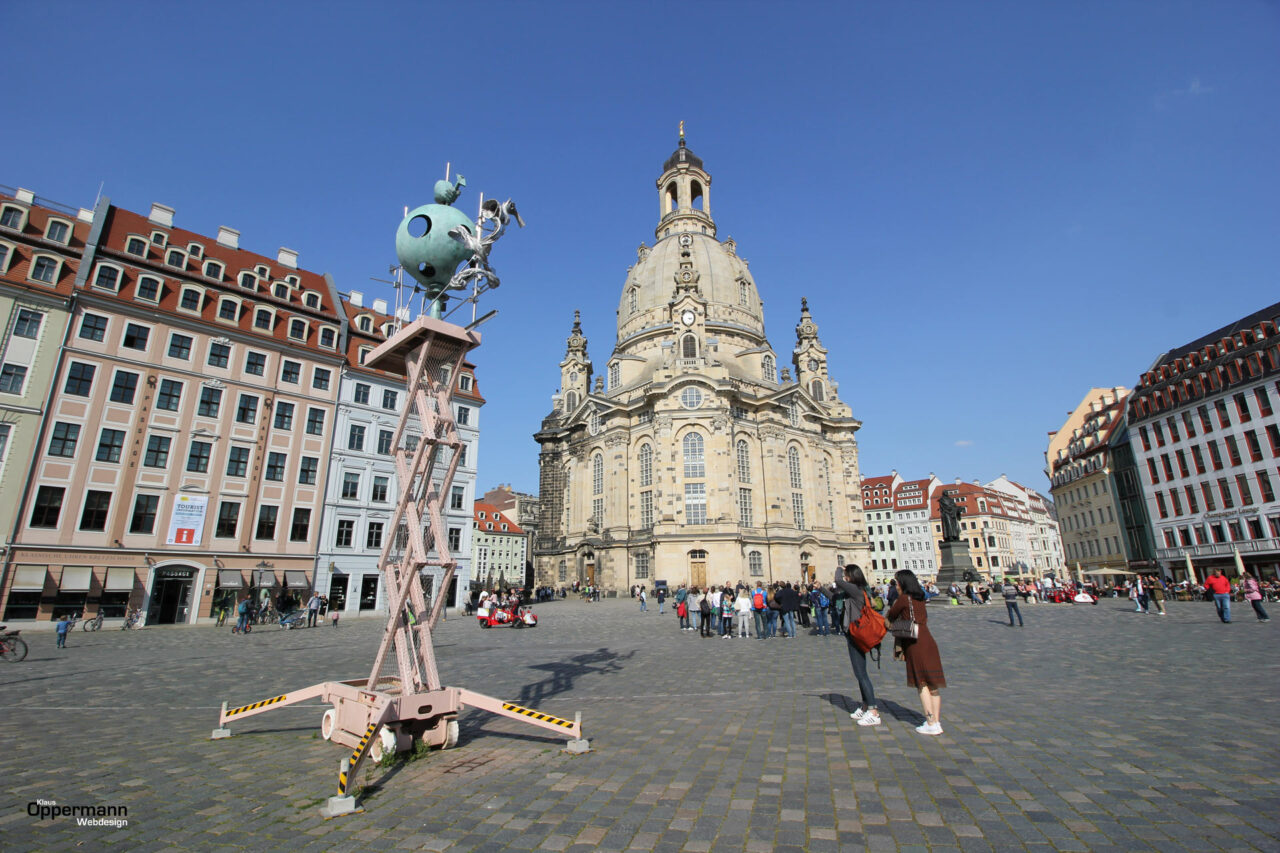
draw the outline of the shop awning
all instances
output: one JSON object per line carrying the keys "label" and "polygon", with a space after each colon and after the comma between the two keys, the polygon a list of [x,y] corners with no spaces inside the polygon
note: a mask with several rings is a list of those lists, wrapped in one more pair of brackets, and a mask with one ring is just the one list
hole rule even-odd
{"label": "shop awning", "polygon": [[222,589],[243,589],[243,576],[241,572],[236,570],[219,570],[218,575],[218,586]]}
{"label": "shop awning", "polygon": [[133,568],[117,567],[108,569],[104,591],[132,591],[135,583],[135,572]]}
{"label": "shop awning", "polygon": [[93,574],[92,567],[86,566],[65,566],[62,572],[59,588],[60,592],[89,592]]}
{"label": "shop awning", "polygon": [[285,574],[287,587],[290,589],[300,589],[305,590],[310,588],[310,584],[306,572],[300,571],[286,571]]}
{"label": "shop awning", "polygon": [[15,591],[43,591],[47,570],[47,566],[18,565],[16,570],[11,589]]}
{"label": "shop awning", "polygon": [[273,587],[277,584],[277,580],[275,572],[271,570],[256,569],[253,574],[254,580],[254,586],[260,588],[269,588]]}

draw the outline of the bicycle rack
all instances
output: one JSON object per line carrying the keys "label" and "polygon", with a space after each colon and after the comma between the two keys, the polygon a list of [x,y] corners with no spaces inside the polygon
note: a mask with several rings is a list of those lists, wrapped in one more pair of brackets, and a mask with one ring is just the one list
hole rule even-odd
{"label": "bicycle rack", "polygon": [[[321,812],[329,818],[358,810],[350,782],[369,755],[411,749],[415,740],[443,749],[457,744],[457,715],[464,705],[570,736],[565,750],[571,753],[589,752],[589,742],[582,737],[581,714],[569,721],[461,688],[441,685],[430,634],[440,617],[445,597],[437,595],[429,611],[419,578],[420,570],[430,565],[444,568],[440,589],[448,590],[457,564],[448,548],[442,509],[456,471],[460,443],[450,403],[452,385],[468,352],[480,345],[479,333],[424,315],[377,348],[364,362],[370,367],[398,372],[408,376],[408,397],[392,441],[400,495],[379,563],[390,602],[388,620],[368,678],[325,682],[231,709],[224,701],[213,739],[231,737],[228,723],[318,697],[333,707],[323,715],[321,735],[353,750],[341,763],[336,796],[330,797]],[[393,651],[398,675],[382,676],[385,661]],[[415,418],[421,440],[411,441],[410,420]]]}

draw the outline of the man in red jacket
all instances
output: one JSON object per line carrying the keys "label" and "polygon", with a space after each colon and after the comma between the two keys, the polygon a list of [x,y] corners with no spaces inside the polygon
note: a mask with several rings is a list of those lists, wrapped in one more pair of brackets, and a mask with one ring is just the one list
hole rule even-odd
{"label": "man in red jacket", "polygon": [[1205,582],[1205,587],[1212,593],[1220,620],[1224,623],[1231,623],[1230,604],[1230,595],[1231,589],[1229,580],[1225,576],[1220,569],[1215,571]]}

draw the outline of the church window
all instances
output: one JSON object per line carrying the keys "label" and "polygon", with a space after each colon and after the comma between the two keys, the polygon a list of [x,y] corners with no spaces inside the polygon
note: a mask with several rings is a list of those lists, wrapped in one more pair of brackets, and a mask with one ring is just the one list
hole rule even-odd
{"label": "church window", "polygon": [[748,559],[750,577],[763,577],[763,560],[761,552],[757,551],[750,551]]}
{"label": "church window", "polygon": [[629,313],[633,314],[638,311],[638,288],[631,288],[628,293],[628,301]]}
{"label": "church window", "polygon": [[635,569],[634,575],[637,580],[647,579],[649,577],[650,561],[650,554],[642,552],[635,555],[634,562]]}
{"label": "church window", "polygon": [[739,303],[744,306],[749,306],[749,285],[744,281],[739,281]]}
{"label": "church window", "polygon": [[683,337],[681,344],[681,357],[685,359],[692,359],[697,357],[697,339],[692,335],[687,335]]}
{"label": "church window", "polygon": [[739,522],[741,526],[749,527],[753,526],[752,499],[752,493],[750,488],[740,488],[738,501],[739,517]]}
{"label": "church window", "polygon": [[799,493],[793,493],[792,498],[793,508],[793,512],[795,520],[795,525],[797,529],[802,530],[806,529],[805,523],[804,502],[803,495]]}
{"label": "church window", "polygon": [[566,398],[566,411],[570,413],[576,409],[578,404],[578,397],[576,392],[569,392]]}
{"label": "church window", "polygon": [[561,560],[558,565],[558,582],[563,583],[567,581],[567,561]]}
{"label": "church window", "polygon": [[653,495],[652,491],[644,491],[640,493],[640,524],[641,528],[651,528],[653,525]]}
{"label": "church window", "polygon": [[736,447],[738,474],[738,478],[741,483],[751,483],[749,444],[744,440],[739,440]]}
{"label": "church window", "polygon": [[685,483],[685,524],[696,525],[706,524],[706,488],[705,483]]}
{"label": "church window", "polygon": [[592,465],[593,493],[598,495],[603,493],[603,480],[604,476],[603,471],[603,456],[598,453],[593,456]]}
{"label": "church window", "polygon": [[616,390],[620,384],[620,364],[615,363],[610,365],[609,370],[609,386],[610,390]]}
{"label": "church window", "polygon": [[824,399],[824,388],[821,381],[814,379],[811,384],[811,395],[815,401],[822,402]]}
{"label": "church window", "polygon": [[690,432],[683,438],[684,478],[705,478],[705,467],[704,444],[702,436],[695,432]]}
{"label": "church window", "polygon": [[593,410],[590,414],[589,421],[589,430],[592,435],[598,434],[602,430],[601,418],[598,411]]}
{"label": "church window", "polygon": [[826,493],[829,497],[832,493],[831,480],[831,468],[829,458],[825,457],[822,460],[822,470],[826,488]]}
{"label": "church window", "polygon": [[653,451],[652,446],[647,443],[641,446],[638,454],[639,468],[639,486],[644,487],[652,486],[652,473]]}
{"label": "church window", "polygon": [[802,489],[802,480],[799,450],[793,446],[788,449],[787,455],[790,478],[790,485],[792,489]]}
{"label": "church window", "polygon": [[685,388],[681,395],[681,402],[684,407],[688,409],[697,409],[702,405],[703,399],[703,395],[700,389],[696,387],[691,386]]}
{"label": "church window", "polygon": [[593,501],[593,517],[598,525],[603,526],[604,520],[604,498],[595,498]]}
{"label": "church window", "polygon": [[788,403],[788,417],[792,426],[800,426],[799,408],[794,396]]}
{"label": "church window", "polygon": [[771,382],[776,382],[776,370],[774,358],[769,354],[765,354],[762,359],[762,373],[765,380]]}

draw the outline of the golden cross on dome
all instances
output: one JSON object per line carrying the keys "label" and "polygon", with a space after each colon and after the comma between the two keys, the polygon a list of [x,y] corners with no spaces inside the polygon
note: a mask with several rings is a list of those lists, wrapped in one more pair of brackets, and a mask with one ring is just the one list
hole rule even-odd
{"label": "golden cross on dome", "polygon": [[679,136],[682,140],[685,136],[684,125],[684,121],[680,119],[679,126]]}

